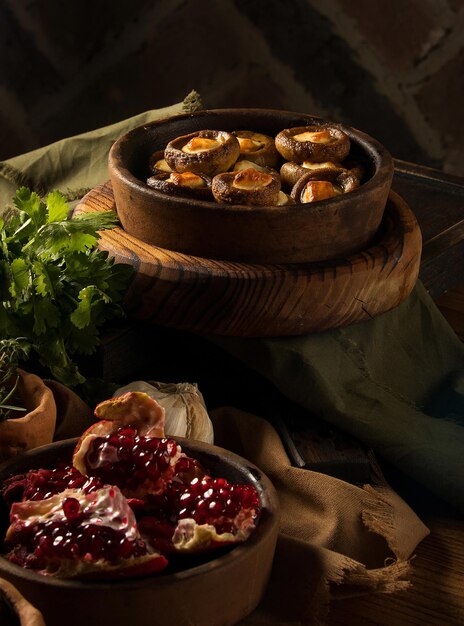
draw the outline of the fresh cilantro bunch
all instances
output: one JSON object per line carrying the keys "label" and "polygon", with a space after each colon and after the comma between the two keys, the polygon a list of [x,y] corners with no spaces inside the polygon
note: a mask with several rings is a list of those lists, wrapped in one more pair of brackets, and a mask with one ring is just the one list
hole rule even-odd
{"label": "fresh cilantro bunch", "polygon": [[49,193],[44,202],[35,192],[23,187],[17,191],[13,200],[17,210],[0,219],[0,338],[25,337],[29,341],[41,364],[49,370],[54,378],[70,386],[75,386],[85,381],[71,355],[91,355],[99,345],[99,330],[106,321],[124,314],[120,303],[132,273],[131,265],[115,264],[108,254],[97,249],[98,231],[114,227],[118,219],[112,211],[70,217],[70,209],[62,194],[57,191]]}

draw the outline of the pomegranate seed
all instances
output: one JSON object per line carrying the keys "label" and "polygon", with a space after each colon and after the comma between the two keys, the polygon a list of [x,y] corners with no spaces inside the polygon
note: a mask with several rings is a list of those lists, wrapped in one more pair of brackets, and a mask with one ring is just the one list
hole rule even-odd
{"label": "pomegranate seed", "polygon": [[125,537],[121,540],[121,541],[119,545],[119,555],[123,558],[128,558],[133,555],[134,550],[134,546],[132,541]]}
{"label": "pomegranate seed", "polygon": [[67,497],[63,502],[62,507],[66,517],[69,520],[77,520],[80,516],[80,504],[77,499],[72,497]]}
{"label": "pomegranate seed", "polygon": [[136,429],[130,426],[123,426],[125,427],[121,427],[118,431],[118,434],[123,437],[135,437],[137,432]]}
{"label": "pomegranate seed", "polygon": [[90,546],[90,551],[94,559],[97,560],[103,557],[105,550],[105,543],[102,537],[98,534],[94,534],[91,539]]}
{"label": "pomegranate seed", "polygon": [[208,506],[209,510],[209,511],[213,516],[217,516],[221,514],[223,510],[223,507],[221,503],[216,501],[211,501]]}
{"label": "pomegranate seed", "polygon": [[191,463],[190,459],[186,458],[182,458],[177,461],[175,468],[176,473],[188,472],[191,467]]}
{"label": "pomegranate seed", "polygon": [[209,504],[206,500],[202,499],[197,502],[196,510],[200,513],[207,513],[209,509]]}
{"label": "pomegranate seed", "polygon": [[159,441],[161,441],[157,438],[147,438],[146,442],[145,443],[145,448],[150,451],[155,452],[159,447]]}

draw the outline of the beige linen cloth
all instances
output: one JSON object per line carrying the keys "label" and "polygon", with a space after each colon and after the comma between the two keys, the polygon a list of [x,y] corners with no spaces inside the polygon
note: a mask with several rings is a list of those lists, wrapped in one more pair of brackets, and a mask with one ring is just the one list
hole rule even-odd
{"label": "beige linen cloth", "polygon": [[215,429],[215,442],[245,457],[264,471],[273,483],[278,493],[281,509],[281,525],[272,574],[266,596],[256,611],[242,623],[247,626],[293,626],[325,623],[329,611],[330,599],[373,591],[389,593],[406,589],[409,585],[410,559],[417,545],[429,532],[412,510],[385,482],[373,458],[372,465],[375,475],[375,484],[359,487],[314,471],[292,467],[278,433],[266,420],[231,408],[222,408],[213,412],[212,417]]}
{"label": "beige linen cloth", "polygon": [[[266,595],[257,609],[241,622],[241,626],[307,626],[327,623],[331,599],[374,591],[390,593],[407,589],[409,585],[410,560],[417,545],[429,532],[413,511],[386,483],[373,457],[374,484],[359,487],[320,473],[291,466],[278,432],[263,418],[229,407],[213,410],[211,417],[214,425],[216,445],[229,449],[249,460],[267,474],[278,493],[281,511],[281,524],[272,573]],[[53,391],[57,407],[57,423],[54,440],[78,436],[93,422],[92,410],[73,392],[57,382],[48,380],[47,384]]]}

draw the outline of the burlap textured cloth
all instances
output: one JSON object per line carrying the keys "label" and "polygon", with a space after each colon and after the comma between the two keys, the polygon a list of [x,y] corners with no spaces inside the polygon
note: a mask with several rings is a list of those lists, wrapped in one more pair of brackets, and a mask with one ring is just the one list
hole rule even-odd
{"label": "burlap textured cloth", "polygon": [[356,486],[314,471],[292,467],[279,436],[272,426],[262,418],[229,407],[215,410],[212,415],[215,431],[215,442],[247,458],[265,472],[272,481],[278,493],[281,509],[281,525],[272,574],[266,596],[256,611],[243,622],[243,626],[293,626],[325,623],[328,614],[331,598],[374,591],[388,593],[405,589],[409,586],[408,578],[410,567],[409,559],[417,545],[429,532],[411,509],[386,483],[379,469],[372,485]]}

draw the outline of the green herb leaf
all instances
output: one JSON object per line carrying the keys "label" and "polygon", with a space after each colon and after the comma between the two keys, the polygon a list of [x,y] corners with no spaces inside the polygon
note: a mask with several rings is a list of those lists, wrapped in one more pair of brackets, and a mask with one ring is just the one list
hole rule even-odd
{"label": "green herb leaf", "polygon": [[28,270],[28,266],[25,260],[21,258],[17,258],[12,261],[10,266],[11,270],[12,277],[12,281],[10,289],[12,295],[16,295],[16,297],[20,297],[22,293],[26,290],[30,283],[30,278]]}
{"label": "green herb leaf", "polygon": [[69,207],[65,199],[61,193],[57,191],[55,191],[48,194],[46,200],[47,207],[48,211],[48,215],[47,222],[58,222],[62,221],[66,219],[69,213]]}
{"label": "green herb leaf", "polygon": [[36,229],[46,222],[47,209],[45,204],[40,199],[39,195],[36,193],[31,191],[25,187],[21,187],[17,191],[13,201],[17,208],[21,211],[25,212],[31,219],[35,225]]}
{"label": "green herb leaf", "polygon": [[95,352],[99,342],[100,330],[109,319],[125,314],[120,304],[133,272],[131,265],[116,264],[105,252],[98,250],[99,231],[117,225],[117,215],[111,211],[70,217],[68,205],[59,191],[51,192],[43,203],[37,194],[21,187],[16,193],[14,202],[18,210],[3,218],[4,224],[0,234],[0,337],[24,336],[32,344],[38,359],[59,380],[72,387],[84,380],[71,356]]}

